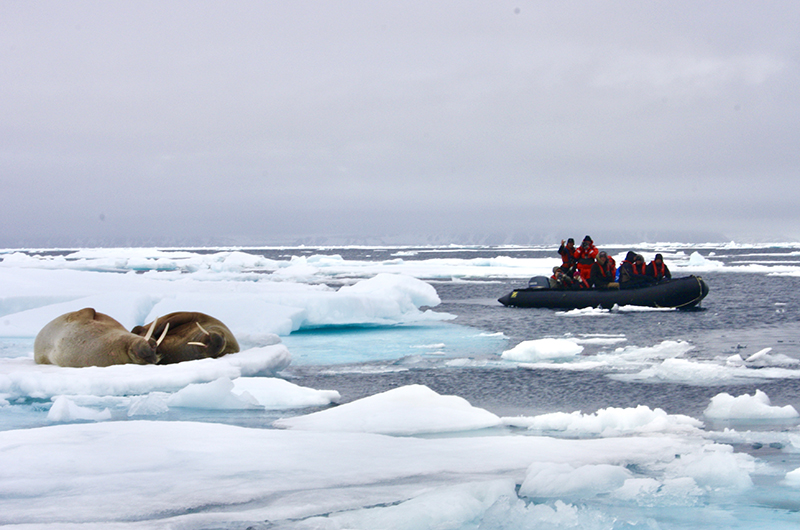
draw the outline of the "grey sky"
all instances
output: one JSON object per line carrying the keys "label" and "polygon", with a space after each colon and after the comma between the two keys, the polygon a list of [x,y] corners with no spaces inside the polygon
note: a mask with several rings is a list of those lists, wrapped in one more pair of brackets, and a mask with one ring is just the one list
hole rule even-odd
{"label": "grey sky", "polygon": [[146,243],[284,242],[298,236],[378,237],[406,234],[511,233],[557,238],[590,234],[599,242],[621,233],[658,234],[675,231],[767,240],[800,238],[800,2],[621,2],[436,1],[432,2],[144,2],[0,2],[0,176],[3,188],[0,246],[73,242],[105,244]]}

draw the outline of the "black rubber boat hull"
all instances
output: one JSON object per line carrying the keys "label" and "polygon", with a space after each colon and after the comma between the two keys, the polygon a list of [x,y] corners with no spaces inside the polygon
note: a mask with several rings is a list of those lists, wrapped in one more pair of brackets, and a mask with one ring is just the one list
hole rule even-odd
{"label": "black rubber boat hull", "polygon": [[545,288],[529,288],[517,289],[497,300],[505,306],[533,308],[576,309],[589,307],[610,309],[615,305],[622,306],[629,305],[664,308],[693,308],[709,293],[708,285],[699,277],[689,276],[661,282],[655,285],[634,289],[604,290],[589,289],[583,290],[560,290]]}

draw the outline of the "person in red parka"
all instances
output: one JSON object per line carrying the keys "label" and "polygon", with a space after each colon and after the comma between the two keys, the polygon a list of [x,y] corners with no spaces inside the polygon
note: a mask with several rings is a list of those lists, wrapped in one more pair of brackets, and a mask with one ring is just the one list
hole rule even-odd
{"label": "person in red parka", "polygon": [[577,268],[580,272],[582,278],[588,279],[591,275],[591,269],[599,252],[599,251],[594,245],[591,237],[587,235],[582,242],[581,246],[576,251],[575,256],[577,260]]}

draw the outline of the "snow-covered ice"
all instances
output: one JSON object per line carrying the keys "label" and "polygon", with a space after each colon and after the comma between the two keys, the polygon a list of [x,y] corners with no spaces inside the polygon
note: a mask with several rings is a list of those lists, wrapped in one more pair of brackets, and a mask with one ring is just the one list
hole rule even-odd
{"label": "snow-covered ice", "polygon": [[520,427],[525,427],[538,433],[566,435],[575,437],[598,436],[608,437],[650,433],[699,434],[699,430],[704,424],[700,421],[684,415],[671,415],[658,408],[653,410],[646,406],[640,405],[634,408],[625,409],[612,407],[599,410],[590,414],[584,414],[579,411],[568,413],[559,412],[530,417],[503,418],[504,424]]}
{"label": "snow-covered ice", "polygon": [[[42,526],[69,523],[118,524],[125,528],[147,527],[165,528],[177,525],[211,525],[218,520],[282,521],[317,516],[373,505],[386,505],[418,499],[406,507],[411,510],[433,492],[435,497],[453,495],[452,485],[474,483],[481,497],[498,487],[497,479],[504,479],[502,490],[507,495],[514,482],[528,484],[520,494],[559,500],[567,492],[570,499],[583,499],[623,488],[626,479],[637,477],[630,468],[648,469],[648,474],[661,483],[683,479],[704,495],[719,487],[746,488],[753,466],[750,458],[700,439],[665,436],[568,440],[531,436],[483,436],[427,439],[324,430],[269,430],[190,422],[131,421],[75,424],[0,432],[0,523],[25,523]],[[537,472],[544,470],[557,480],[549,490],[534,486]],[[472,498],[476,491],[468,487],[454,495],[455,500]],[[407,416],[396,420],[395,430],[406,430]],[[485,511],[499,499],[489,494],[489,503],[476,508]],[[473,518],[466,508],[458,508],[455,516]],[[358,421],[344,414],[341,421]],[[370,490],[362,497],[352,493]],[[441,411],[442,421],[450,411]]]}
{"label": "snow-covered ice", "polygon": [[567,339],[546,338],[534,340],[523,341],[510,350],[507,350],[502,353],[502,358],[510,361],[527,362],[552,361],[572,360],[583,351],[583,347],[574,341]]}
{"label": "snow-covered ice", "polygon": [[705,416],[711,419],[722,420],[781,420],[798,418],[800,416],[795,408],[791,405],[779,406],[773,406],[767,394],[757,389],[754,395],[746,394],[734,397],[727,393],[721,393],[714,396],[704,412]]}
{"label": "snow-covered ice", "polygon": [[500,418],[485,410],[473,407],[465,400],[457,396],[440,396],[425,386],[412,385],[394,389],[333,408],[307,415],[277,420],[273,425],[283,428],[320,431],[333,431],[362,432],[403,435],[473,430],[497,426],[501,423]]}

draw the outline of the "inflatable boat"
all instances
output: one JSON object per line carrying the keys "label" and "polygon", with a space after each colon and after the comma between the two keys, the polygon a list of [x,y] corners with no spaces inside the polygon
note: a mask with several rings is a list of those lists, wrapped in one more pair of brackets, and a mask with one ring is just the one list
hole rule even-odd
{"label": "inflatable boat", "polygon": [[616,305],[621,306],[629,305],[664,308],[694,308],[708,294],[709,288],[702,278],[695,276],[689,276],[660,282],[652,285],[630,289],[599,290],[595,289],[565,290],[550,288],[549,279],[545,277],[533,277],[527,288],[517,289],[497,300],[506,306],[534,308],[575,309],[590,307],[609,309]]}

